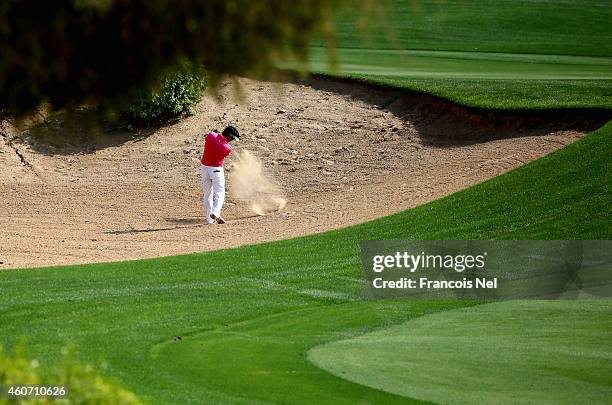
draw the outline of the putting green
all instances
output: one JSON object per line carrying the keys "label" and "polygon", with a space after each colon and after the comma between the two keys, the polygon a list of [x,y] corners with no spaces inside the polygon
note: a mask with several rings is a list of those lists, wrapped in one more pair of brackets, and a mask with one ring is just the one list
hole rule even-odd
{"label": "putting green", "polygon": [[403,396],[440,403],[605,403],[612,397],[612,301],[516,301],[491,304],[433,314],[415,319],[400,325],[347,340],[334,342],[311,349],[307,355],[313,363],[333,374],[354,382]]}

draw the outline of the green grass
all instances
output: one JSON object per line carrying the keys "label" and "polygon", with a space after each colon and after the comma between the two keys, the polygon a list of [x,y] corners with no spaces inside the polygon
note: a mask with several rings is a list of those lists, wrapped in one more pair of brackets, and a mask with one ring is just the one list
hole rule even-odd
{"label": "green grass", "polygon": [[[254,400],[277,402],[311,402],[314,397],[320,402],[351,403],[360,400],[375,402],[407,402],[405,398],[339,378],[312,365],[305,356],[308,348],[342,339],[347,339],[430,313],[470,305],[466,302],[359,301],[359,242],[364,239],[408,238],[421,239],[517,239],[612,238],[610,181],[612,142],[612,123],[580,141],[520,169],[430,204],[357,226],[313,236],[208,253],[129,262],[0,272],[0,343],[9,348],[25,335],[32,354],[46,364],[60,359],[60,348],[73,341],[81,361],[96,361],[102,357],[108,363],[107,374],[120,380],[125,387],[151,402],[173,403],[210,401],[239,402]],[[171,340],[176,334],[184,338],[178,342]]]}
{"label": "green grass", "polygon": [[312,48],[311,68],[314,72],[366,81],[419,91],[440,96],[464,105],[500,109],[521,109],[575,107],[602,107],[607,108],[612,106],[612,58],[553,56],[548,55],[467,53],[428,51],[402,51],[339,49],[338,53],[341,64],[338,70],[330,70],[324,49]]}
{"label": "green grass", "polygon": [[[591,396],[609,391],[609,318],[612,302],[509,303],[462,309],[475,303],[463,302],[360,301],[359,241],[366,239],[612,239],[611,172],[612,123],[580,141],[520,169],[435,202],[357,226],[313,236],[229,250],[140,261],[0,272],[0,344],[10,348],[26,336],[31,353],[47,365],[61,358],[61,347],[74,342],[81,361],[108,363],[104,372],[152,403],[254,402],[390,403],[456,399],[474,403],[479,369],[513,365],[484,377],[488,395],[498,389],[503,397],[486,397],[501,402],[522,393],[505,390],[509,380],[521,387],[527,379],[541,382],[537,388],[529,387],[535,402],[559,398],[572,401],[587,385]],[[437,94],[465,104],[495,108],[612,107],[612,8],[608,2],[480,1],[451,2],[395,2],[396,11],[386,20],[371,15],[368,22],[373,27],[392,26],[393,36],[375,29],[369,41],[360,39],[349,19],[341,20],[338,51],[343,70],[334,72],[327,67],[324,52],[314,47],[311,69]],[[466,358],[466,351],[497,350],[499,341],[488,336],[501,332],[516,344],[501,347],[502,356]],[[365,340],[372,357],[358,356],[369,366],[363,370],[345,362]],[[435,363],[421,365],[428,375],[395,360],[417,355],[424,364],[430,353]],[[403,343],[397,357],[387,359],[395,351],[379,351],[374,342]],[[307,356],[309,349],[312,357],[341,378],[314,365]],[[380,355],[394,367],[381,369]],[[416,347],[414,339],[434,338]],[[457,394],[457,383],[470,387]],[[346,375],[332,367],[346,365]]]}
{"label": "green grass", "polygon": [[354,9],[347,10],[338,20],[338,42],[341,47],[387,49],[406,49],[545,54],[558,55],[612,56],[612,33],[609,23],[612,18],[612,6],[605,0],[564,0],[558,1],[536,0],[388,0],[381,3],[386,4],[385,15],[368,15],[364,18]]}
{"label": "green grass", "polygon": [[531,301],[527,302],[503,302],[424,316],[387,329],[317,347],[309,351],[309,358],[317,365],[333,374],[360,384],[404,396],[410,396],[437,403],[473,404],[478,403],[532,403],[545,404],[607,403],[612,396],[612,306],[606,301]]}
{"label": "green grass", "polygon": [[339,69],[331,69],[326,51],[316,45],[312,49],[309,69],[314,72],[351,77],[431,93],[466,105],[490,108],[612,107],[612,24],[612,4],[607,1],[495,1],[489,0],[447,1],[396,0],[391,2],[386,16],[368,16],[365,20],[368,28],[362,31],[357,27],[359,20],[355,12],[341,16],[337,25]]}

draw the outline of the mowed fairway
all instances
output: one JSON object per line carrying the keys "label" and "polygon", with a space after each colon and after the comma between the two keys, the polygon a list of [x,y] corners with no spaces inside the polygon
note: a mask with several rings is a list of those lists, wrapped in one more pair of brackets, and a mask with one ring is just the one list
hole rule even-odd
{"label": "mowed fairway", "polygon": [[[406,402],[420,392],[401,392],[404,397],[352,382],[317,368],[306,357],[307,349],[330,342],[347,339],[431,313],[475,304],[463,302],[359,301],[360,281],[359,240],[392,238],[559,239],[567,238],[610,239],[610,180],[612,144],[612,124],[565,148],[524,167],[438,201],[362,225],[302,238],[209,253],[120,263],[0,272],[0,305],[1,343],[10,348],[25,335],[31,352],[45,365],[60,358],[60,349],[70,341],[77,346],[79,359],[93,363],[105,358],[108,365],[105,374],[119,379],[125,386],[149,401],[169,403],[224,401],[311,402],[314,396],[323,402]],[[573,397],[578,384],[601,384],[601,377],[583,370],[584,358],[564,364],[565,379],[584,381],[556,386],[558,396]],[[612,317],[612,304],[607,301],[592,303],[554,303],[579,317],[597,313],[598,319]],[[547,335],[547,348],[563,352],[569,339],[580,341],[573,324],[560,324],[558,332]],[[530,312],[513,312],[519,323],[534,319],[548,319],[550,306],[530,304]],[[610,327],[594,321],[588,332],[605,340]],[[488,389],[504,389],[506,381],[496,379]],[[392,379],[402,382],[409,376],[399,369]],[[607,346],[601,346],[602,356],[607,356]],[[600,364],[609,371],[609,359]],[[451,335],[445,345],[454,344]],[[505,314],[500,306],[500,322]]]}
{"label": "mowed fairway", "polygon": [[612,102],[612,57],[554,56],[542,55],[436,51],[404,51],[357,49],[338,49],[339,70],[330,70],[326,50],[316,47],[312,52],[311,69],[317,72],[430,93],[469,106],[506,109],[580,107],[608,107]]}
{"label": "mowed fairway", "polygon": [[314,47],[309,68],[317,72],[350,77],[432,93],[467,105],[494,108],[607,107],[612,105],[612,35],[609,22],[612,18],[612,7],[608,1],[560,2],[538,1],[492,1],[488,0],[445,2],[436,1],[391,1],[384,15],[374,15],[363,21],[363,28],[347,15],[338,20],[338,68],[330,68],[327,51]]}

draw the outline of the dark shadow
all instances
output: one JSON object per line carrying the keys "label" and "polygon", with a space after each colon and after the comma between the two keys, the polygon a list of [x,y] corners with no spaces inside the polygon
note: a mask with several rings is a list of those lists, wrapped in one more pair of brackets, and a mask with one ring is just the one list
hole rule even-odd
{"label": "dark shadow", "polygon": [[95,110],[82,109],[76,110],[56,112],[41,118],[39,122],[29,125],[19,137],[27,140],[30,146],[34,151],[46,155],[70,155],[82,153],[92,153],[98,150],[116,146],[131,141],[142,141],[163,126],[168,126],[176,123],[178,119],[166,123],[129,130],[127,122],[123,119],[112,120],[104,117],[102,113]]}
{"label": "dark shadow", "polygon": [[[204,218],[200,217],[201,218],[164,218],[165,221],[172,223],[178,224],[177,226],[173,226],[154,228],[137,229],[130,227],[130,229],[109,230],[101,233],[114,235],[146,233],[191,228],[196,228],[207,225]],[[255,218],[261,216],[254,214],[252,215],[248,215],[236,217],[226,217],[226,221],[232,221]]]}
{"label": "dark shadow", "polygon": [[255,214],[249,214],[251,215],[247,215],[236,217],[230,218],[230,220],[234,220],[249,219],[261,217],[263,215]]}
{"label": "dark shadow", "polygon": [[[383,111],[387,111],[408,122],[416,129],[421,143],[438,147],[458,146],[516,137],[544,135],[560,131],[590,132],[602,126],[612,118],[612,109],[594,108],[577,108],[530,110],[501,110],[467,107],[442,98],[414,91],[352,79],[335,78],[319,75],[300,81],[286,75],[283,79],[309,86],[319,91],[336,93],[367,103]],[[96,110],[81,109],[50,114],[40,122],[29,127],[21,136],[30,139],[30,145],[36,152],[47,155],[69,155],[81,153],[91,153],[101,149],[120,145],[126,142],[143,140],[159,129],[177,123],[180,117],[171,121],[128,131],[125,120],[107,120]],[[383,128],[388,131],[393,129]]]}
{"label": "dark shadow", "polygon": [[332,78],[315,74],[311,79],[299,82],[316,90],[337,93],[373,105],[383,111],[387,111],[410,123],[416,130],[423,144],[439,147],[466,145],[516,137],[546,135],[554,132],[565,131],[591,132],[599,128],[612,119],[612,109],[596,108],[573,108],[530,110],[518,110],[488,109],[462,106],[446,99],[406,89],[399,89],[384,85],[370,83],[353,79]]}
{"label": "dark shadow", "polygon": [[155,232],[173,230],[188,228],[196,228],[205,225],[203,221],[202,223],[194,225],[179,226],[175,226],[155,228],[136,229],[134,228],[118,230],[110,230],[102,232],[104,234],[112,234],[116,235],[127,234],[133,234]]}
{"label": "dark shadow", "polygon": [[[198,224],[202,225],[206,223],[205,218],[203,217],[179,218],[164,218],[165,221],[176,224],[189,225]],[[238,220],[247,219],[257,218],[262,215],[256,214],[247,214],[240,216],[223,216],[228,221],[234,221]]]}
{"label": "dark shadow", "polygon": [[170,223],[187,225],[196,224],[203,224],[207,221],[202,217],[194,217],[192,218],[164,218],[165,221]]}

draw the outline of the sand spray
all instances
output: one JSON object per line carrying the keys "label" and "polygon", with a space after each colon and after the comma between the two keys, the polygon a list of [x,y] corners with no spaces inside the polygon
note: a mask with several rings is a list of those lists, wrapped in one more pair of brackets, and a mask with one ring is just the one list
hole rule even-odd
{"label": "sand spray", "polygon": [[264,172],[263,164],[260,159],[244,148],[241,152],[236,152],[228,174],[229,184],[229,190],[232,197],[238,200],[249,204],[251,210],[258,215],[265,215],[283,209],[286,205],[287,201],[284,196],[281,188],[270,175]]}

